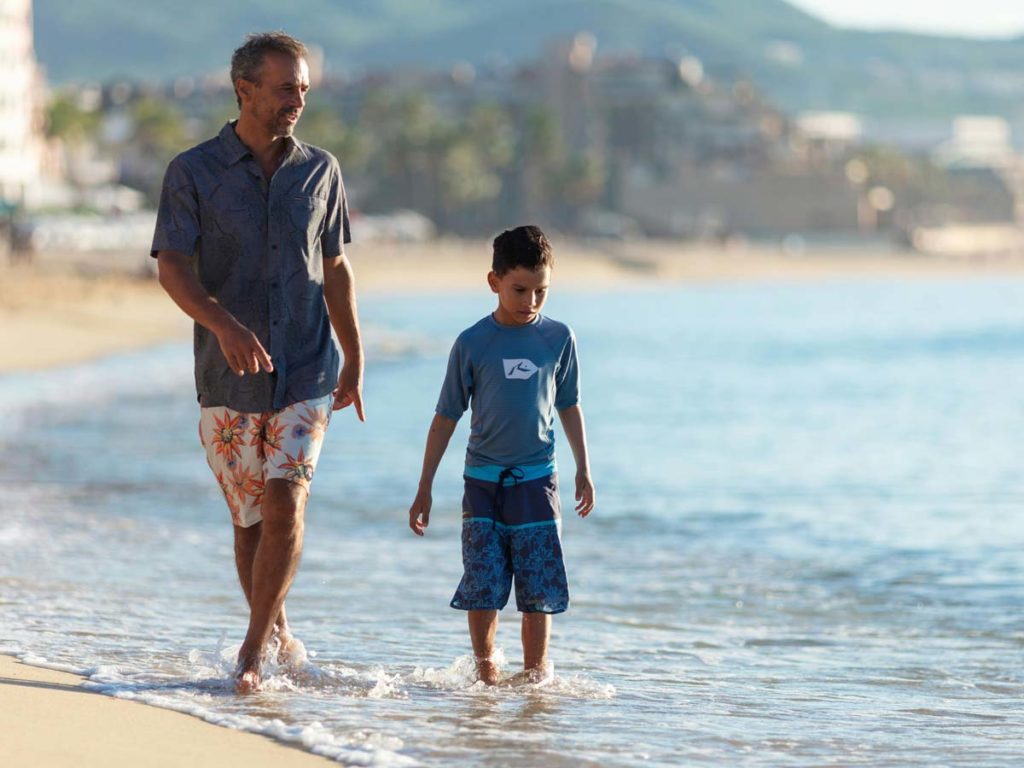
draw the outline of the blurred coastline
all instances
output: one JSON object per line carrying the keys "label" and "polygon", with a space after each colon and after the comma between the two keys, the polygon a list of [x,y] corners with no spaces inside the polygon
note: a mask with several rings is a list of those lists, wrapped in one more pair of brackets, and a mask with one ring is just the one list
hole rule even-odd
{"label": "blurred coastline", "polygon": [[[160,343],[187,341],[192,323],[166,296],[155,279],[155,262],[142,251],[35,252],[31,263],[0,267],[0,319],[6,342],[0,350],[0,373],[65,365]],[[793,239],[780,246],[746,243],[683,244],[667,241],[592,241],[556,238],[555,292],[605,292],[648,287],[673,282],[714,282],[760,280],[793,281],[886,278],[977,277],[1024,274],[1024,257],[1015,252],[983,254],[950,252],[940,256],[858,243],[815,244]],[[457,294],[485,290],[484,278],[489,267],[489,242],[484,239],[445,238],[421,243],[374,242],[349,246],[359,296],[403,296]]]}

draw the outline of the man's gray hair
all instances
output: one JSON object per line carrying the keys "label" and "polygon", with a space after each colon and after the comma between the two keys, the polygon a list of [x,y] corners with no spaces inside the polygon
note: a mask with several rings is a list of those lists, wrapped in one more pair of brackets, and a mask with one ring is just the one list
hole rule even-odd
{"label": "man's gray hair", "polygon": [[230,75],[232,84],[235,89],[238,106],[242,107],[236,84],[239,78],[258,84],[265,55],[269,53],[278,53],[297,59],[308,57],[308,50],[302,42],[281,31],[275,31],[248,35],[245,42],[232,54]]}

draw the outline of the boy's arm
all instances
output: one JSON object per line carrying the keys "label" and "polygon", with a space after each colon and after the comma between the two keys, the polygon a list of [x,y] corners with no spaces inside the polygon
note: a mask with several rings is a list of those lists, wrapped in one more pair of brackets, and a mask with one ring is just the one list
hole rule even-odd
{"label": "boy's arm", "polygon": [[424,454],[423,465],[417,494],[409,511],[409,525],[413,532],[422,537],[429,522],[429,517],[432,504],[432,485],[435,474],[456,426],[456,421],[440,414],[435,414],[428,433]]}
{"label": "boy's arm", "polygon": [[559,410],[559,416],[567,439],[571,447],[576,466],[575,488],[576,510],[581,517],[586,517],[592,510],[596,502],[596,493],[590,474],[590,469],[586,438],[584,418],[581,406],[575,405]]}

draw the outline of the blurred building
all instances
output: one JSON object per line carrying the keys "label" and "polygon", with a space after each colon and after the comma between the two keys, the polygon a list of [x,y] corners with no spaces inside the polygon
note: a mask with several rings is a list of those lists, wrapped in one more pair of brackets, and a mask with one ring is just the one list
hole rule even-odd
{"label": "blurred building", "polygon": [[9,206],[31,204],[40,193],[40,182],[46,147],[43,131],[44,79],[34,54],[31,0],[0,0],[0,69],[3,73],[0,83],[0,202]]}
{"label": "blurred building", "polygon": [[995,116],[960,116],[953,121],[953,136],[938,148],[934,154],[936,162],[943,167],[961,169],[976,168],[1002,169],[1010,165],[1017,159],[1012,142],[1012,135],[1009,123],[1005,119]]}

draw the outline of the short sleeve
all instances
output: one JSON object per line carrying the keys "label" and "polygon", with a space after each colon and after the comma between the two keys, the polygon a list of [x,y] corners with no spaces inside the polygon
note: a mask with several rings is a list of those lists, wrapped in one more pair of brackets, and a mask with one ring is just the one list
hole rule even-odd
{"label": "short sleeve", "polygon": [[333,258],[344,254],[344,245],[351,242],[350,225],[347,198],[339,165],[335,159],[333,165],[327,203],[328,204],[324,227],[321,237],[321,250],[324,258]]}
{"label": "short sleeve", "polygon": [[473,377],[472,368],[466,346],[461,338],[456,340],[451,351],[446,374],[435,412],[457,422],[468,408],[473,390]]}
{"label": "short sleeve", "polygon": [[560,411],[579,404],[580,400],[580,382],[576,338],[571,329],[560,356],[555,378],[556,391],[555,396],[555,408]]}
{"label": "short sleeve", "polygon": [[170,163],[165,174],[161,191],[154,236],[150,255],[155,258],[159,251],[168,250],[176,251],[191,257],[195,250],[200,234],[199,208],[197,191],[192,176],[180,155]]}

